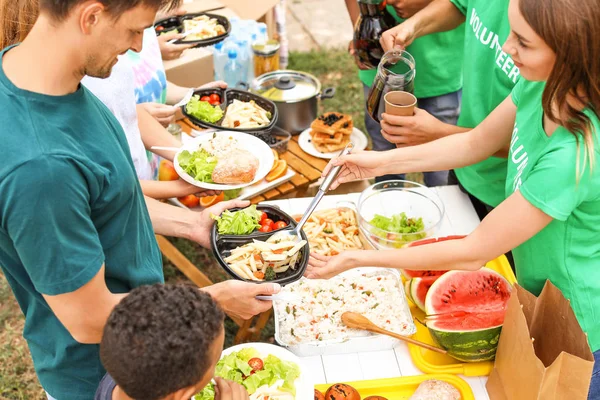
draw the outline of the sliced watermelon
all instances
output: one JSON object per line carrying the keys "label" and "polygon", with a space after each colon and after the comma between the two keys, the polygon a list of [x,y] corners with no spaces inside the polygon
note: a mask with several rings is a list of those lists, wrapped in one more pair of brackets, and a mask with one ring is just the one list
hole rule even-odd
{"label": "sliced watermelon", "polygon": [[[503,276],[490,269],[484,267],[477,271],[451,271],[438,278],[429,289],[425,302],[426,313],[437,317],[428,319],[427,326],[434,340],[453,357],[461,361],[470,362],[485,361],[494,359],[508,301],[510,297],[511,285]],[[454,312],[459,312],[460,317],[449,315]]]}
{"label": "sliced watermelon", "polygon": [[[410,270],[406,269],[401,271],[403,275],[406,279],[410,279],[416,277],[438,277],[442,275],[448,271],[440,271],[418,270]],[[405,246],[410,247],[430,244],[442,241],[444,241],[464,238],[466,236],[455,235],[437,238],[431,238],[413,242]]]}
{"label": "sliced watermelon", "polygon": [[417,307],[423,311],[425,311],[425,302],[428,291],[435,281],[440,276],[435,276],[434,279],[422,278],[414,278],[410,280],[411,284],[410,287],[410,297],[412,301]]}

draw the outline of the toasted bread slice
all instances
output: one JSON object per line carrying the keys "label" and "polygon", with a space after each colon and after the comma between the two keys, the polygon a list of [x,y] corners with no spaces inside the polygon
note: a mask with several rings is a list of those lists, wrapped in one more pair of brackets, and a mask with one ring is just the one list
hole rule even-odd
{"label": "toasted bread slice", "polygon": [[322,133],[314,133],[316,134],[312,135],[312,139],[314,143],[323,144],[340,144],[344,138],[344,134],[340,133],[336,133],[333,135],[326,134]]}
{"label": "toasted bread slice", "polygon": [[318,151],[322,153],[326,153],[338,151],[344,149],[348,141],[343,142],[339,144],[321,144],[313,143],[314,146],[317,150]]}
{"label": "toasted bread slice", "polygon": [[315,120],[311,125],[312,130],[317,132],[332,135],[338,132],[340,132],[348,134],[352,132],[353,126],[352,118],[350,115],[334,112],[326,113]]}

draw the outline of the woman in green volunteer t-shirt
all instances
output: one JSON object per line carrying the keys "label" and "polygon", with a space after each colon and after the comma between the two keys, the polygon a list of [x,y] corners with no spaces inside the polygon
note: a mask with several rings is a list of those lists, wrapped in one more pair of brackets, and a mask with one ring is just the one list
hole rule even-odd
{"label": "woman in green volunteer t-shirt", "polygon": [[506,199],[484,219],[479,227],[464,239],[390,251],[348,251],[334,257],[312,256],[307,277],[330,277],[353,267],[368,266],[439,270],[455,269],[474,270],[513,248],[519,284],[538,295],[546,280],[551,280],[568,298],[588,339],[597,361],[590,396],[600,396],[600,245],[600,141],[600,9],[594,0],[511,0],[508,11],[512,31],[503,47],[520,69],[522,77],[511,94],[479,126],[468,132],[447,137],[423,145],[382,152],[362,152],[333,160],[331,165],[344,165],[333,187],[343,182],[391,173],[449,169],[469,165],[495,154],[508,152],[508,171],[505,187]]}

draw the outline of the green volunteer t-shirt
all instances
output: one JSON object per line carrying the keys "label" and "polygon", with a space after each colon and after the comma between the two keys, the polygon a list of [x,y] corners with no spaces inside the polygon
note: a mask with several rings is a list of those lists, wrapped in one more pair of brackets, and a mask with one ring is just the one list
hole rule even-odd
{"label": "green volunteer t-shirt", "polygon": [[77,343],[52,312],[42,295],[57,295],[72,292],[80,288],[97,274],[104,262],[106,267],[105,277],[108,288],[114,293],[125,293],[138,286],[163,282],[161,257],[124,133],[115,118],[101,102],[82,86],[74,93],[63,96],[49,96],[18,89],[6,76],[0,59],[0,141],[2,145],[2,161],[0,171],[0,265],[25,316],[24,337],[27,341],[38,377],[45,390],[56,399],[65,400],[92,399],[104,372],[99,357],[98,346]]}
{"label": "green volunteer t-shirt", "polygon": [[[458,121],[459,126],[473,128],[479,124],[508,96],[519,78],[519,71],[510,57],[500,49],[511,31],[507,15],[508,7],[508,0],[449,0],[466,16],[464,48],[464,76],[461,111]],[[495,207],[504,200],[504,185],[506,177],[506,159],[492,157],[484,161],[455,171],[460,182],[468,192],[486,204]]]}
{"label": "green volunteer t-shirt", "polygon": [[[463,65],[463,52],[464,30],[461,26],[449,31],[425,36],[417,39],[406,49],[415,59],[416,69],[414,94],[418,98],[434,97],[458,91],[462,87],[463,81],[462,69]],[[359,71],[359,77],[364,84],[370,87],[373,83],[376,75],[376,69]],[[387,10],[392,14],[398,23],[405,21],[398,16],[392,6],[387,6]]]}
{"label": "green volunteer t-shirt", "polygon": [[[597,165],[600,160],[600,148],[598,138],[600,131],[600,119],[591,111],[586,109],[585,114],[591,119],[596,135],[595,155],[596,165],[591,172],[588,164],[583,165],[585,150],[582,140],[578,151],[576,138],[563,127],[559,127],[550,137],[545,132],[542,125],[543,117],[542,102],[543,82],[531,82],[521,79],[512,92],[512,99],[518,109],[510,148],[506,184],[506,197],[518,190],[528,202],[554,219],[551,223],[529,240],[513,250],[518,281],[525,288],[538,296],[547,278],[557,286],[570,301],[574,311],[583,329],[588,335],[588,340],[593,351],[600,350],[600,242],[599,238],[600,216],[600,170]],[[577,164],[579,160],[579,174],[584,173],[577,180]]]}

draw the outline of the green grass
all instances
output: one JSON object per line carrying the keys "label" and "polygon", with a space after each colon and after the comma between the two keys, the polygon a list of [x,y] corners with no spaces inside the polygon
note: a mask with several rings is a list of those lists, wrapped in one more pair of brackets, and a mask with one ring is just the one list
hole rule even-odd
{"label": "green grass", "polygon": [[[0,399],[15,400],[45,399],[44,393],[36,378],[27,346],[22,336],[22,332],[24,320],[5,278],[0,271]],[[328,99],[321,102],[320,111],[338,111],[352,115],[356,126],[364,132],[364,98],[362,85],[357,76],[357,68],[344,50],[329,50],[304,53],[290,53],[289,68],[308,72],[316,76],[324,87],[336,87],[336,93],[333,99]],[[173,243],[215,283],[230,278],[216,262],[210,252],[194,243],[181,239],[172,239]],[[170,283],[188,281],[185,277],[169,263],[165,262],[164,271],[166,280]],[[226,320],[226,346],[232,345],[237,326],[230,320]],[[273,342],[273,324],[271,320],[262,333],[261,340],[267,342]],[[411,179],[420,179],[412,175]]]}

